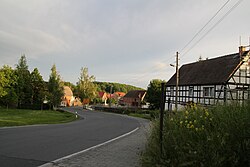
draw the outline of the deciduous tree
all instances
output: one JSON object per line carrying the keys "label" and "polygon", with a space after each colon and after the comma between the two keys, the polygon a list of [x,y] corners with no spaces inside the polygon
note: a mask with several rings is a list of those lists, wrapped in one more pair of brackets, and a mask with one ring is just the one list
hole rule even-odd
{"label": "deciduous tree", "polygon": [[14,88],[17,83],[17,76],[15,72],[10,66],[4,65],[0,70],[0,93],[1,91],[0,99],[0,103],[8,107],[10,106],[15,107],[17,102],[17,96]]}
{"label": "deciduous tree", "polygon": [[96,85],[94,84],[95,78],[93,75],[89,76],[88,72],[88,68],[81,68],[80,77],[78,82],[77,83],[78,94],[79,96],[82,100],[84,99],[88,99],[92,100],[96,97],[96,93],[97,89]]}
{"label": "deciduous tree", "polygon": [[161,83],[165,81],[158,79],[154,79],[152,80],[151,80],[149,85],[148,85],[146,97],[146,101],[150,103],[150,108],[153,109],[159,109],[160,105],[161,97]]}

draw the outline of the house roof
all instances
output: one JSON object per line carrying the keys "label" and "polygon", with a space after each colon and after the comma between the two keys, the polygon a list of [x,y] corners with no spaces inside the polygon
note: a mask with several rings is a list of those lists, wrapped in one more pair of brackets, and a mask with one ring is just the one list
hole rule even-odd
{"label": "house roof", "polygon": [[99,97],[102,98],[107,95],[106,94],[105,92],[104,92],[98,92]]}
{"label": "house roof", "polygon": [[126,93],[122,92],[114,92],[114,95],[115,93],[118,97],[122,97],[126,95]]}
{"label": "house roof", "polygon": [[124,97],[125,98],[143,98],[143,97],[146,93],[146,91],[144,90],[131,90],[133,91],[129,91]]}
{"label": "house roof", "polygon": [[[202,61],[197,62],[184,65],[179,69],[179,85],[196,85],[217,84],[222,84],[227,82],[236,69],[237,69],[241,62],[239,53],[234,53],[236,54],[232,54],[220,57]],[[168,86],[172,86],[176,85],[176,74],[174,74],[167,83]],[[248,52],[249,51],[245,51],[242,56],[245,56]]]}
{"label": "house roof", "polygon": [[64,90],[64,96],[73,96],[73,93],[71,89],[69,89],[71,88],[67,86],[63,86]]}

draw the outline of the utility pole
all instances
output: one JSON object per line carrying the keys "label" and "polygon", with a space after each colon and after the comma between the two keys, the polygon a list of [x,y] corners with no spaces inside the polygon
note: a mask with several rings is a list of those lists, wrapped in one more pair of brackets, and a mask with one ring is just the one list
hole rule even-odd
{"label": "utility pole", "polygon": [[178,93],[179,79],[179,54],[180,53],[176,52],[176,89],[175,104],[175,108],[177,112],[178,106]]}
{"label": "utility pole", "polygon": [[109,103],[109,107],[111,107],[111,101],[112,89],[112,84],[110,87],[110,96]]}

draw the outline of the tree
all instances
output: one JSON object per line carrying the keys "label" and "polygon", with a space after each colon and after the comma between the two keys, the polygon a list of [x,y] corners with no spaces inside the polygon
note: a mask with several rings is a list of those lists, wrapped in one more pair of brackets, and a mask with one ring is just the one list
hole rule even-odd
{"label": "tree", "polygon": [[22,55],[17,65],[16,66],[17,81],[16,90],[17,95],[18,99],[18,107],[21,108],[30,108],[32,100],[32,93],[31,78],[30,73],[28,69],[27,61],[25,55]]}
{"label": "tree", "polygon": [[7,93],[5,96],[0,99],[1,103],[5,105],[7,109],[10,107],[15,107],[17,106],[18,98],[16,93],[14,87],[11,87],[6,89]]}
{"label": "tree", "polygon": [[112,92],[122,92],[126,93],[132,90],[144,90],[141,88],[130,85],[118,83],[102,82],[95,82],[97,81],[93,82],[97,85],[97,89],[100,93],[101,91],[110,93],[110,89],[112,85]]}
{"label": "tree", "polygon": [[150,103],[150,108],[153,109],[158,109],[160,108],[161,94],[161,83],[165,81],[158,79],[154,79],[150,81],[150,83],[147,88],[146,101]]}
{"label": "tree", "polygon": [[92,76],[89,76],[88,72],[88,68],[81,68],[81,71],[79,81],[77,83],[78,94],[79,96],[82,100],[85,99],[90,99],[90,101],[94,99],[96,97],[96,93],[97,89],[96,85],[94,84],[95,78],[92,74]]}
{"label": "tree", "polygon": [[32,71],[31,76],[32,93],[32,101],[33,109],[43,108],[42,107],[42,105],[45,98],[45,83],[42,77],[37,68],[36,68]]}
{"label": "tree", "polygon": [[49,92],[48,96],[49,96],[48,98],[50,103],[53,107],[53,109],[58,106],[61,102],[61,98],[62,98],[64,94],[63,91],[63,87],[60,76],[56,70],[56,68],[55,64],[54,64],[51,69],[51,73],[49,78],[48,87],[48,94]]}
{"label": "tree", "polygon": [[15,72],[11,67],[4,65],[0,70],[0,102],[1,104],[6,105],[7,109],[10,106],[16,106],[17,100],[17,96],[14,88],[16,84],[17,80],[17,75],[16,77]]}
{"label": "tree", "polygon": [[7,94],[7,90],[6,92],[5,88],[7,84],[7,81],[5,77],[4,72],[0,71],[0,98],[6,95]]}

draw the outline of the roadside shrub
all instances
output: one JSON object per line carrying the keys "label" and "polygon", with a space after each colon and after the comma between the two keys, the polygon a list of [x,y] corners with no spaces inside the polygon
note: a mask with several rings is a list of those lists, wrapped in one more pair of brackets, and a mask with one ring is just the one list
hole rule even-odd
{"label": "roadside shrub", "polygon": [[142,158],[142,167],[153,166],[205,166],[250,166],[250,129],[249,131],[250,123],[250,103],[243,105],[236,104],[216,107],[208,109],[196,106],[196,105],[184,110],[168,116],[164,118],[163,141],[163,150],[161,155],[160,149],[159,132],[159,121],[155,121],[153,129],[148,140],[148,144]]}
{"label": "roadside shrub", "polygon": [[110,112],[120,114],[124,114],[132,116],[139,117],[147,119],[152,120],[159,118],[159,110],[148,110],[136,108],[127,108],[111,107],[95,106],[95,110],[103,111],[106,112]]}

